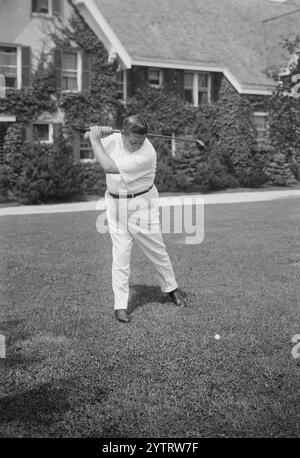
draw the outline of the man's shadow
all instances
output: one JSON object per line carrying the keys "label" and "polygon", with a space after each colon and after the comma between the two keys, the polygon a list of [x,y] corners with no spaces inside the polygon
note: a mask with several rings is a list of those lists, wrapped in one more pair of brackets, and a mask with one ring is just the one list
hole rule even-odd
{"label": "man's shadow", "polygon": [[[173,302],[170,299],[167,294],[162,292],[159,286],[155,286],[142,284],[138,284],[134,285],[130,285],[130,289],[128,305],[128,312],[133,313],[137,309],[145,304],[153,302],[157,302],[162,304],[171,303]],[[186,297],[187,295],[179,289],[179,290],[183,297]]]}

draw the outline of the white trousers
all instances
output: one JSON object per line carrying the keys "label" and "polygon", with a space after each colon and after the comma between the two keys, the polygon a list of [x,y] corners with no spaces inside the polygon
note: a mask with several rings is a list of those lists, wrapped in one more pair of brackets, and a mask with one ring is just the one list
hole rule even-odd
{"label": "white trousers", "polygon": [[124,198],[116,199],[112,197],[106,191],[105,198],[106,208],[109,231],[112,241],[112,253],[113,257],[112,266],[112,286],[114,294],[114,309],[127,309],[129,293],[130,259],[133,242],[136,241],[139,246],[148,259],[152,262],[155,268],[157,279],[163,293],[172,291],[177,288],[177,284],[172,265],[162,238],[159,219],[158,192],[155,186],[150,191],[137,197],[128,199]]}

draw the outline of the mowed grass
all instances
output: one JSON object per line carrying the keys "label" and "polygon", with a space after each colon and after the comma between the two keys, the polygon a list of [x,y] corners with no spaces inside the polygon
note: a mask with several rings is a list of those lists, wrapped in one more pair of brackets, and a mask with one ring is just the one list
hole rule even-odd
{"label": "mowed grass", "polygon": [[[178,282],[188,301],[188,308],[183,310],[164,300],[155,280],[153,267],[135,245],[132,254],[130,289],[131,325],[125,325],[116,321],[113,314],[113,295],[111,287],[111,243],[109,234],[99,235],[96,230],[97,212],[1,217],[1,285],[0,333],[7,337],[7,359],[0,359],[0,437],[168,437],[172,438],[207,437],[300,437],[300,360],[292,357],[292,336],[300,333],[299,279],[300,275],[300,199],[283,199],[264,203],[214,205],[205,207],[205,238],[201,245],[184,245],[182,234],[163,235]],[[220,341],[213,339],[217,332],[221,337]]]}

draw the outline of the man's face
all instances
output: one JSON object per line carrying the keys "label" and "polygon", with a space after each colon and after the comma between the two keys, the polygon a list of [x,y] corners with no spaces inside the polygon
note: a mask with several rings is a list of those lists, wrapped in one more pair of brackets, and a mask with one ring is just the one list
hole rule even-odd
{"label": "man's face", "polygon": [[134,133],[130,133],[124,136],[124,145],[126,150],[130,152],[134,152],[141,148],[146,138],[146,135],[136,134]]}

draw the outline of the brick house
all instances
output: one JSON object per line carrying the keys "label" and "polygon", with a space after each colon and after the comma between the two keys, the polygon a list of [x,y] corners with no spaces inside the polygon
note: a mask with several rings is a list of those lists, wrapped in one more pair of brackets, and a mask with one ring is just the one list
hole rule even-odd
{"label": "brick house", "polygon": [[[217,102],[221,88],[226,84],[243,97],[248,97],[253,104],[253,114],[258,134],[258,141],[264,141],[268,133],[268,99],[275,85],[269,74],[285,63],[287,56],[280,43],[281,39],[291,37],[300,28],[300,0],[118,0],[72,0],[75,6],[107,50],[109,60],[118,62],[117,75],[121,99],[125,102],[135,94],[136,90],[146,84],[173,94],[196,107],[200,104]],[[71,6],[67,0],[0,0],[0,74],[4,74],[6,87],[19,89],[30,85],[31,69],[35,66],[41,51],[53,49],[54,45],[49,39],[47,29],[55,28],[57,21],[67,21],[71,13]],[[56,85],[59,90],[77,92],[89,86],[88,57],[75,46],[72,50],[55,50],[53,54],[56,70]],[[41,141],[52,143],[57,126],[63,122],[63,112],[57,112],[54,116],[44,112],[32,125],[32,134]],[[0,113],[0,155],[8,123],[17,121],[14,113]],[[85,145],[78,140],[74,150],[74,157],[83,159],[89,156]]]}

